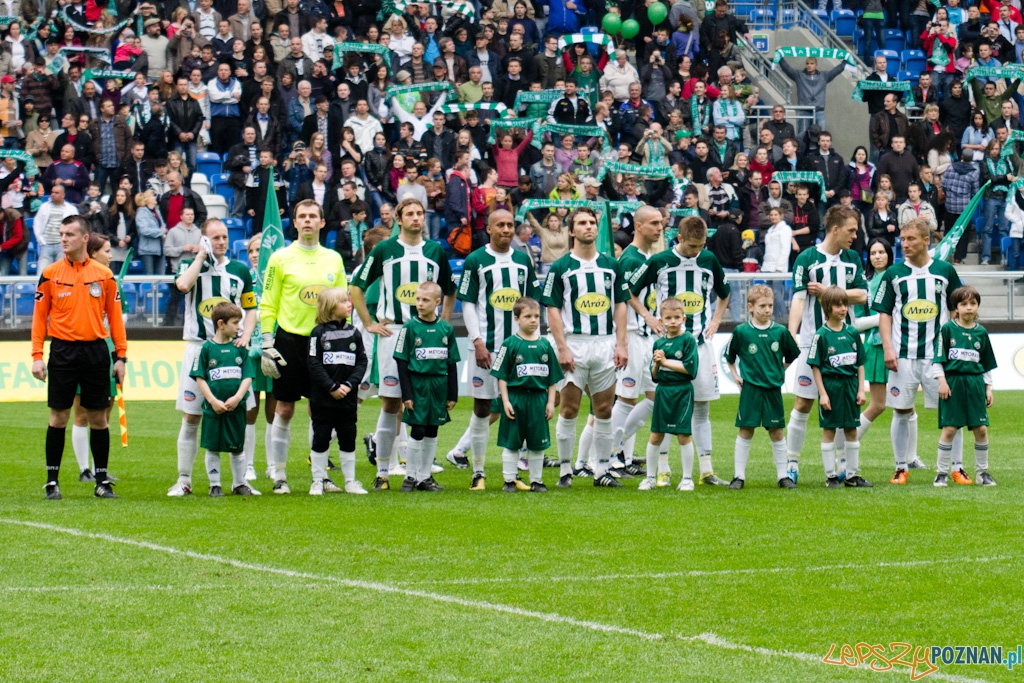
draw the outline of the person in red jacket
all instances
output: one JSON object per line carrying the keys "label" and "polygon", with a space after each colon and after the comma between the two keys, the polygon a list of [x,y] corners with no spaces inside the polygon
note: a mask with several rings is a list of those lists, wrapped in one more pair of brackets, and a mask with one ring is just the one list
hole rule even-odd
{"label": "person in red jacket", "polygon": [[493,146],[492,150],[497,170],[497,185],[511,191],[517,189],[519,174],[519,157],[530,143],[533,138],[532,130],[527,130],[526,136],[519,144],[514,146],[514,140],[512,131],[507,131],[499,134],[498,143]]}
{"label": "person in red jacket", "polygon": [[938,92],[940,98],[944,98],[948,95],[950,86],[956,73],[956,52],[957,43],[955,27],[950,27],[948,19],[940,19],[936,24],[929,24],[925,32],[921,35],[922,49],[928,57],[927,69],[932,75],[933,84]]}
{"label": "person in red jacket", "polygon": [[475,214],[474,233],[474,248],[485,245],[489,239],[486,231],[486,223],[490,212],[494,210],[494,204],[496,192],[495,186],[498,178],[497,172],[493,168],[485,167],[483,171],[484,180],[472,191],[471,200],[471,206]]}

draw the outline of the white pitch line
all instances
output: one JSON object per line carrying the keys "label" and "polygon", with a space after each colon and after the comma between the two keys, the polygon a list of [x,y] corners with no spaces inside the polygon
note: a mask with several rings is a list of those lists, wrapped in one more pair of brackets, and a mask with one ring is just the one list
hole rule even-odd
{"label": "white pitch line", "polygon": [[[224,590],[238,590],[236,585],[203,585],[189,586],[157,585],[147,584],[145,585],[73,585],[51,586],[0,586],[0,593],[69,593],[102,591],[106,593],[115,592],[173,591],[178,592],[194,592]],[[312,583],[307,586],[313,588]]]}
{"label": "white pitch line", "polygon": [[[710,632],[689,636],[678,635],[672,636],[570,617],[559,614],[524,609],[504,604],[468,599],[388,584],[347,579],[246,562],[216,555],[192,551],[133,539],[43,523],[0,518],[0,523],[66,534],[77,537],[98,540],[216,563],[242,569],[323,583],[328,582],[345,587],[425,599],[438,602],[534,619],[549,623],[559,623],[605,634],[626,635],[649,641],[670,641],[697,643],[726,650],[739,651],[769,657],[779,657],[810,664],[823,664],[822,658],[814,654],[773,649],[730,642]],[[989,683],[984,679],[976,679],[936,672],[928,677],[932,680],[940,680],[952,683]],[[907,672],[894,669],[883,672],[876,672],[865,664],[856,668],[875,673],[897,673],[906,676]]]}
{"label": "white pitch line", "polygon": [[800,566],[711,570],[687,570],[671,572],[639,573],[623,573],[592,576],[554,576],[506,577],[426,580],[420,581],[399,582],[398,585],[408,586],[423,585],[443,585],[454,586],[510,583],[514,584],[580,581],[585,582],[625,580],[640,580],[705,577],[830,571],[845,570],[865,570],[885,568],[909,568],[932,565],[990,563],[1017,560],[1015,556],[994,556],[990,557],[940,559],[886,562],[863,564],[841,564],[804,567]]}

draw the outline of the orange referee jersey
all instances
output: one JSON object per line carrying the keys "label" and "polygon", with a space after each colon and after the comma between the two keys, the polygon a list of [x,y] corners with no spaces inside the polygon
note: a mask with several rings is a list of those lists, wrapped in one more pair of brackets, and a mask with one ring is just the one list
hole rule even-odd
{"label": "orange referee jersey", "polygon": [[126,336],[119,294],[115,279],[110,269],[87,257],[83,262],[72,262],[65,257],[44,269],[37,287],[32,328],[32,355],[34,360],[42,360],[45,337],[67,341],[92,341],[108,338],[108,333],[104,323],[104,312],[109,323],[117,356],[126,356]]}

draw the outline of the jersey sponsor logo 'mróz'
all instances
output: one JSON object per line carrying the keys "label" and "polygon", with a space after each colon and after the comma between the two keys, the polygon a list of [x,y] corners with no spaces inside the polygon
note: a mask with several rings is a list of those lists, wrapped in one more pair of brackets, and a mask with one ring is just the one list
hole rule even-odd
{"label": "jersey sponsor logo 'mr\u00f3z'", "polygon": [[917,322],[925,322],[934,319],[939,313],[939,307],[933,302],[922,299],[918,299],[905,303],[901,311],[904,318]]}
{"label": "jersey sponsor logo 'mr\u00f3z'", "polygon": [[409,305],[415,305],[415,299],[416,291],[418,287],[418,283],[408,283],[397,288],[395,292],[395,298],[402,303]]}
{"label": "jersey sponsor logo 'mr\u00f3z'", "polygon": [[698,313],[704,309],[705,302],[704,298],[701,294],[694,292],[681,292],[674,297],[683,303],[684,311],[685,315],[692,315]]}
{"label": "jersey sponsor logo 'mr\u00f3z'", "polygon": [[305,286],[299,293],[299,298],[302,303],[312,306],[317,306],[319,295],[322,290],[326,288],[323,284]]}
{"label": "jersey sponsor logo 'mr\u00f3z'", "polygon": [[579,313],[590,315],[599,315],[606,312],[610,309],[610,299],[606,296],[602,294],[592,292],[583,295],[574,301],[574,306]]}
{"label": "jersey sponsor logo 'mr\u00f3z'", "polygon": [[215,306],[221,303],[228,302],[230,301],[223,297],[211,297],[202,301],[199,305],[199,314],[203,317],[209,319]]}
{"label": "jersey sponsor logo 'mr\u00f3z'", "polygon": [[521,295],[518,289],[507,287],[493,292],[489,298],[489,302],[492,307],[504,311],[512,311],[516,302],[517,302]]}

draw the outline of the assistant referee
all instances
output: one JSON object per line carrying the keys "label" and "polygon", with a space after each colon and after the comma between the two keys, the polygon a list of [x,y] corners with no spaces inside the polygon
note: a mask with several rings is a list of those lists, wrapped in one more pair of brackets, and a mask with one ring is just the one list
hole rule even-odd
{"label": "assistant referee", "polygon": [[310,382],[307,367],[310,335],[315,325],[319,292],[328,287],[348,288],[342,260],[337,251],[320,246],[319,233],[325,224],[322,207],[312,199],[299,201],[294,208],[293,223],[299,238],[289,246],[272,253],[267,266],[263,295],[259,306],[263,352],[262,367],[265,374],[274,379],[272,392],[277,402],[272,430],[272,443],[268,445],[268,453],[273,452],[276,470],[273,491],[277,494],[291,493],[286,480],[286,464],[290,441],[290,423],[294,413],[295,402],[310,395]]}
{"label": "assistant referee", "polygon": [[[107,477],[110,441],[106,412],[110,399],[111,358],[105,340],[109,336],[103,320],[106,314],[115,348],[114,375],[119,384],[124,379],[127,343],[117,284],[110,269],[87,256],[89,226],[86,220],[78,216],[68,216],[61,222],[60,237],[64,258],[43,269],[36,291],[32,330],[33,377],[48,382],[49,425],[45,443],[47,471],[46,499],[60,500],[59,471],[65,443],[66,428],[75,397],[80,387],[80,405],[85,409],[90,429],[90,444],[95,464],[95,497],[117,498]],[[48,365],[43,362],[43,343],[48,335],[51,339]]]}

